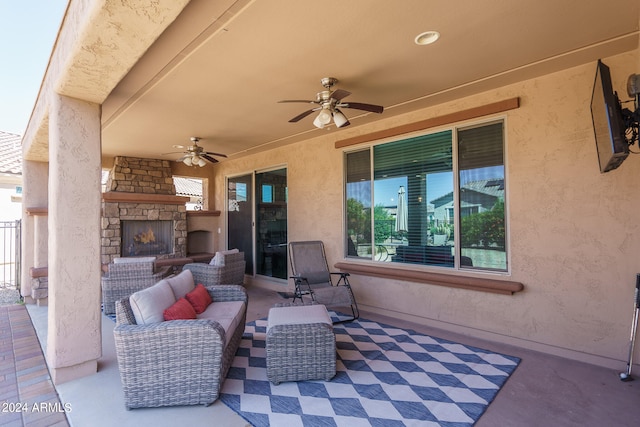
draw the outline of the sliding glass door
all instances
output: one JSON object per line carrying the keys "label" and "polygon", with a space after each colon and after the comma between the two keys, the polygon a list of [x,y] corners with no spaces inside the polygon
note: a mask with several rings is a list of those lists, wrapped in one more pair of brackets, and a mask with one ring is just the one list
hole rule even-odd
{"label": "sliding glass door", "polygon": [[253,275],[253,247],[252,243],[253,239],[252,235],[253,225],[253,175],[249,174],[228,179],[227,188],[228,211],[227,224],[227,245],[228,249],[237,248],[245,253],[245,258],[246,264],[245,273],[249,275]]}
{"label": "sliding glass door", "polygon": [[256,222],[257,226],[256,241],[256,274],[283,279],[287,279],[287,194],[286,169],[279,169],[256,174],[255,186],[256,200]]}
{"label": "sliding glass door", "polygon": [[287,279],[287,196],[287,174],[285,168],[258,172],[228,179],[227,197],[228,201],[228,223],[227,236],[229,248],[237,248],[244,251],[247,264],[246,273],[251,275],[255,274],[274,278]]}

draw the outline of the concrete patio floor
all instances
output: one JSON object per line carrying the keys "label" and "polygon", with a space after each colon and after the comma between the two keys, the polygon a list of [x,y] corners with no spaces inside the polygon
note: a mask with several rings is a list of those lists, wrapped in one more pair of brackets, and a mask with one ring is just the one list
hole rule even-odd
{"label": "concrete patio floor", "polygon": [[[523,361],[475,426],[481,427],[508,426],[572,426],[591,427],[640,425],[640,371],[636,381],[620,382],[617,371],[516,347],[491,342],[364,312],[363,317],[404,328],[409,328],[423,333],[520,357]],[[105,316],[102,323],[103,355],[99,362],[99,371],[94,375],[56,386],[61,404],[68,409],[66,413],[69,425],[83,427],[152,425],[159,426],[189,425],[194,427],[203,426],[245,426],[249,424],[219,401],[208,407],[200,406],[125,410],[113,339],[113,322]],[[266,317],[269,309],[273,304],[284,300],[277,293],[260,289],[249,288],[248,321]],[[47,308],[28,305],[28,311],[43,348],[46,341]],[[19,425],[15,419],[8,424],[0,416],[0,425]],[[25,425],[53,425],[49,424],[25,422]],[[619,370],[625,370],[624,361]]]}

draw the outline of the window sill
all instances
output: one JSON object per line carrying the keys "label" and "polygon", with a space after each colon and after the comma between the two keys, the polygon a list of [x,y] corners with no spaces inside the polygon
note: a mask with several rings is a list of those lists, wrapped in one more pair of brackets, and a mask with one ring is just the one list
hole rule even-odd
{"label": "window sill", "polygon": [[335,264],[335,268],[351,274],[355,274],[424,283],[433,285],[465,289],[500,294],[511,295],[524,289],[524,285],[520,282],[476,277],[466,276],[459,274],[447,274],[405,269],[367,265],[345,262],[339,262]]}

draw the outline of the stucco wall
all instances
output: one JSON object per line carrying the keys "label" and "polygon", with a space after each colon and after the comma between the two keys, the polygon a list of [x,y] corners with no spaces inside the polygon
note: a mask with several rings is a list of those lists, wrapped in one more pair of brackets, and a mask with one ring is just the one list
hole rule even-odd
{"label": "stucco wall", "polygon": [[[606,174],[599,173],[590,112],[590,101],[595,72],[595,62],[586,65],[505,87],[498,90],[379,122],[365,127],[330,133],[321,137],[256,155],[225,162],[216,167],[215,189],[225,189],[225,177],[281,165],[287,165],[289,192],[289,240],[321,239],[325,242],[330,264],[342,260],[343,186],[343,151],[334,148],[334,140],[445,114],[517,96],[521,98],[521,108],[506,113],[507,200],[509,224],[510,275],[499,276],[524,283],[525,291],[512,296],[500,295],[356,275],[351,280],[362,308],[406,319],[619,368],[619,362],[626,359],[636,274],[639,270],[640,239],[637,217],[640,207],[636,184],[640,165],[640,158],[631,155],[620,168]],[[611,67],[615,88],[626,99],[626,76],[638,72],[638,51],[603,60]],[[216,207],[224,207],[224,191],[216,191]]]}

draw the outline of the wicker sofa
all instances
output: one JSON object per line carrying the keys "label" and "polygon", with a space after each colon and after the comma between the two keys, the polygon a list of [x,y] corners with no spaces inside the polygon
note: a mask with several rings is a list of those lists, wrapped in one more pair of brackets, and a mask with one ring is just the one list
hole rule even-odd
{"label": "wicker sofa", "polygon": [[217,252],[209,264],[203,263],[188,263],[183,266],[183,270],[190,270],[193,275],[195,283],[201,283],[207,286],[225,284],[231,284],[242,285],[244,281],[245,269],[245,261],[244,252],[240,252],[236,250]]}
{"label": "wicker sofa", "polygon": [[197,315],[197,319],[163,321],[162,314],[173,302],[183,298],[195,288],[191,272],[186,270],[116,303],[116,326],[114,330],[115,343],[126,408],[211,404],[218,398],[220,389],[241,340],[246,319],[247,295],[243,287],[236,285],[222,285],[205,288],[213,301],[202,314]]}
{"label": "wicker sofa", "polygon": [[105,314],[110,315],[115,313],[115,302],[132,294],[140,290],[150,287],[171,273],[171,267],[156,267],[156,257],[126,257],[124,258],[116,258],[107,266],[107,270],[103,275],[101,280],[102,294],[103,310]]}

